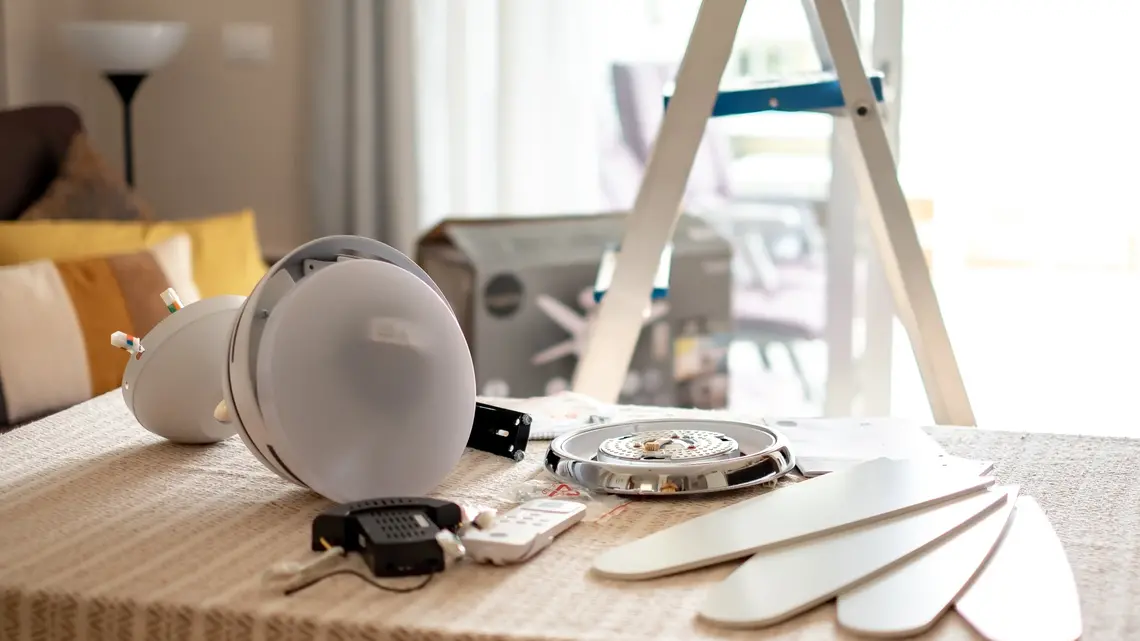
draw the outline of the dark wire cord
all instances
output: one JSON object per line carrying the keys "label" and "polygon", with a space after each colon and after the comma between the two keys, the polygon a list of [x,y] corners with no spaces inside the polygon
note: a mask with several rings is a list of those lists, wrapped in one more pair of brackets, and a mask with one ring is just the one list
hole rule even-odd
{"label": "dark wire cord", "polygon": [[427,575],[420,583],[405,587],[385,585],[374,580],[362,573],[353,569],[341,568],[325,573],[299,585],[286,589],[284,593],[287,596],[292,595],[319,583],[328,578],[339,575],[350,575],[355,576],[376,588],[387,592],[398,593],[411,593],[424,588],[434,579],[434,574]]}

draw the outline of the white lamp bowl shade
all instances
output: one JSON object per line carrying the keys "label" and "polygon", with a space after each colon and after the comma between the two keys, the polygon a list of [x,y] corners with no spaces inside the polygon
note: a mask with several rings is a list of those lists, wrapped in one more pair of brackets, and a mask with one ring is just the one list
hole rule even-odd
{"label": "white lamp bowl shade", "polygon": [[61,28],[65,45],[78,57],[96,69],[106,73],[148,73],[166,64],[182,47],[187,37],[188,25],[183,22],[144,22],[88,21],[65,23]]}
{"label": "white lamp bowl shade", "polygon": [[474,369],[468,345],[454,313],[436,285],[411,259],[378,241],[352,236],[336,236],[315,240],[296,249],[270,269],[251,294],[235,322],[222,379],[228,415],[251,452],[276,474],[338,503],[374,498],[425,495],[439,485],[458,463],[471,433],[476,403]]}
{"label": "white lamp bowl shade", "polygon": [[213,410],[222,397],[222,383],[217,374],[224,364],[231,330],[245,298],[238,296],[218,296],[195,302],[166,317],[140,340],[144,350],[138,358],[132,357],[124,371],[122,386],[124,401],[138,422],[149,431],[175,442],[190,444],[214,443],[233,436],[236,431],[235,425],[221,422],[214,417]]}

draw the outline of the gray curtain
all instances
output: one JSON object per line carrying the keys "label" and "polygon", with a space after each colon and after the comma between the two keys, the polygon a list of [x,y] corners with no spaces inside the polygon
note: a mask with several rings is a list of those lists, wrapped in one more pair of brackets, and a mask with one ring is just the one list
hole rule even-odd
{"label": "gray curtain", "polygon": [[311,71],[311,219],[315,235],[350,234],[375,238],[411,253],[418,230],[417,182],[415,174],[413,53],[412,0],[324,0],[307,4]]}

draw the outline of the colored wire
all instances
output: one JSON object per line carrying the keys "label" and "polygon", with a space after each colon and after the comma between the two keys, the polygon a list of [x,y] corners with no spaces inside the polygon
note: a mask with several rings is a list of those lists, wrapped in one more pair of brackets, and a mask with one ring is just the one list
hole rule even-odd
{"label": "colored wire", "polygon": [[111,345],[127,351],[132,354],[139,354],[143,351],[143,347],[139,338],[125,333],[121,331],[117,331],[111,334],[110,341]]}
{"label": "colored wire", "polygon": [[406,587],[390,586],[377,582],[358,571],[345,568],[331,571],[299,585],[289,588],[284,593],[287,597],[315,585],[328,578],[340,575],[350,575],[355,576],[372,586],[383,591],[395,593],[410,593],[425,588],[433,579],[435,574],[429,574],[418,584]]}
{"label": "colored wire", "polygon": [[173,288],[168,288],[159,295],[170,313],[174,313],[183,308],[182,302],[176,292]]}

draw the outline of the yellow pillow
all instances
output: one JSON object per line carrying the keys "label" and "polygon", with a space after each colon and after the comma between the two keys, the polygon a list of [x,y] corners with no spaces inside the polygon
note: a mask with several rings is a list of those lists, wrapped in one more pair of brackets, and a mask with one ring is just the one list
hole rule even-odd
{"label": "yellow pillow", "polygon": [[188,234],[192,244],[194,277],[203,298],[227,294],[248,295],[267,269],[257,236],[254,214],[250,209],[239,212],[201,219],[174,221],[35,220],[32,221],[0,221],[0,267],[39,260],[73,260],[109,254],[139,251],[183,233]]}

